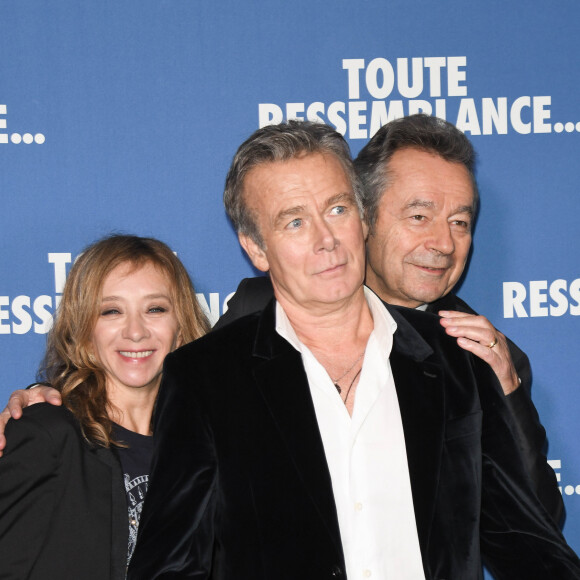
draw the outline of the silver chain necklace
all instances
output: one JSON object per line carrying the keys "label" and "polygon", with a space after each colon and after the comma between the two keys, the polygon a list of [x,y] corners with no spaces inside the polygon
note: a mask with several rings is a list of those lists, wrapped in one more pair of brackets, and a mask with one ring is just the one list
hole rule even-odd
{"label": "silver chain necklace", "polygon": [[[336,379],[330,379],[333,381],[334,385],[340,395],[341,392],[341,388],[338,383],[341,380],[350,372],[351,372],[357,363],[361,360],[365,353],[365,349],[362,352],[348,369],[348,370],[344,372],[341,376]],[[352,384],[351,382],[351,386],[352,388]],[[358,377],[358,372],[357,375]],[[356,380],[356,375],[355,378]]]}

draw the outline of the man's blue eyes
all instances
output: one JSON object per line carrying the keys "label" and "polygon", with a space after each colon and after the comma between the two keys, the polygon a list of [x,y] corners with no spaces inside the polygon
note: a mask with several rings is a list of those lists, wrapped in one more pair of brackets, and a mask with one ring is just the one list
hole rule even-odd
{"label": "man's blue eyes", "polygon": [[[303,224],[303,218],[295,218],[288,223],[286,227],[289,229],[295,229],[301,227]],[[330,215],[341,215],[345,214],[347,210],[347,206],[335,206],[330,209]]]}

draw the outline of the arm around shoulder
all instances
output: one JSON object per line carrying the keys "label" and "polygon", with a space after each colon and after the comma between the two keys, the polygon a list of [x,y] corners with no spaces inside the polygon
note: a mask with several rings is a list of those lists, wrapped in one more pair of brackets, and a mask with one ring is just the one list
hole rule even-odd
{"label": "arm around shoulder", "polygon": [[10,420],[7,425],[6,432],[8,442],[3,457],[0,461],[0,514],[0,560],[3,570],[2,577],[18,579],[26,577],[43,545],[47,534],[55,501],[57,481],[55,475],[58,465],[59,447],[43,419],[46,414],[45,404],[31,409],[18,421]]}
{"label": "arm around shoulder", "polygon": [[221,328],[243,316],[255,313],[264,309],[273,296],[273,290],[269,276],[259,276],[252,278],[246,278],[241,281],[235,293],[229,301],[227,310],[213,327],[216,330]]}

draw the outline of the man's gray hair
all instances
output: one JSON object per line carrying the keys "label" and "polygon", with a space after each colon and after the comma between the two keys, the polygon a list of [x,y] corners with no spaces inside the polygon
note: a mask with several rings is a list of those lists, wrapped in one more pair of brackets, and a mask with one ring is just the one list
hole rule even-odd
{"label": "man's gray hair", "polygon": [[389,162],[395,151],[410,148],[420,150],[440,156],[445,161],[462,164],[467,170],[472,182],[474,199],[473,210],[475,216],[478,207],[479,197],[475,174],[476,155],[472,145],[466,136],[452,124],[439,118],[422,114],[417,114],[394,120],[383,126],[360,152],[354,162],[355,167],[363,186],[363,201],[365,220],[372,230],[377,218],[377,209],[382,196],[389,186],[390,175]]}
{"label": "man's gray hair", "polygon": [[263,248],[263,240],[254,213],[247,207],[244,183],[247,174],[254,168],[263,163],[280,162],[286,161],[306,155],[317,153],[334,156],[341,164],[350,181],[362,218],[362,188],[353,165],[348,144],[340,134],[328,125],[306,121],[291,120],[284,123],[266,126],[256,131],[240,146],[235,155],[226,178],[224,194],[224,204],[228,215],[238,233],[248,236]]}

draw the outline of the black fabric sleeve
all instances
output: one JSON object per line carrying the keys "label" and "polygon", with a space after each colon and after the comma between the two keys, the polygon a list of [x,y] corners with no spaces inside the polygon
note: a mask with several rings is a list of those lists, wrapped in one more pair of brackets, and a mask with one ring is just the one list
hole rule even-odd
{"label": "black fabric sleeve", "polygon": [[243,316],[263,310],[269,302],[273,296],[273,290],[269,276],[262,276],[258,277],[242,279],[235,293],[228,303],[228,310],[222,315],[213,328],[215,330],[219,329]]}
{"label": "black fabric sleeve", "polygon": [[[564,515],[564,505],[553,470],[546,463],[547,438],[545,430],[540,421],[539,415],[531,399],[531,392],[532,374],[530,362],[526,354],[514,343],[506,337],[512,360],[521,383],[520,387],[505,397],[505,401],[512,414],[515,434],[523,463],[532,481],[533,487],[540,500],[553,519],[560,527],[563,523]],[[428,311],[436,314],[441,310],[454,310],[475,315],[479,314],[466,303],[458,297],[451,293],[428,305]]]}
{"label": "black fabric sleeve", "polygon": [[[483,413],[482,448],[481,548],[484,560],[497,580],[529,580],[540,579],[577,580],[580,576],[580,562],[566,542],[556,524],[538,498],[532,486],[519,449],[512,415],[507,406],[506,399],[490,368],[478,358],[476,362],[479,392]],[[544,459],[538,466],[548,475],[555,475]]]}
{"label": "black fabric sleeve", "polygon": [[513,416],[517,442],[525,468],[530,476],[535,491],[544,506],[557,524],[561,527],[563,523],[564,509],[562,497],[558,487],[556,476],[551,468],[546,469],[546,462],[545,449],[547,445],[546,433],[540,422],[538,414],[528,394],[520,388],[505,397],[506,404]]}
{"label": "black fabric sleeve", "polygon": [[46,423],[42,420],[43,410],[40,403],[35,409],[27,412],[17,421],[9,420],[6,429],[7,445],[0,463],[0,556],[1,578],[19,580],[28,576],[43,546],[49,527],[57,496],[57,473],[59,462],[59,447]]}

